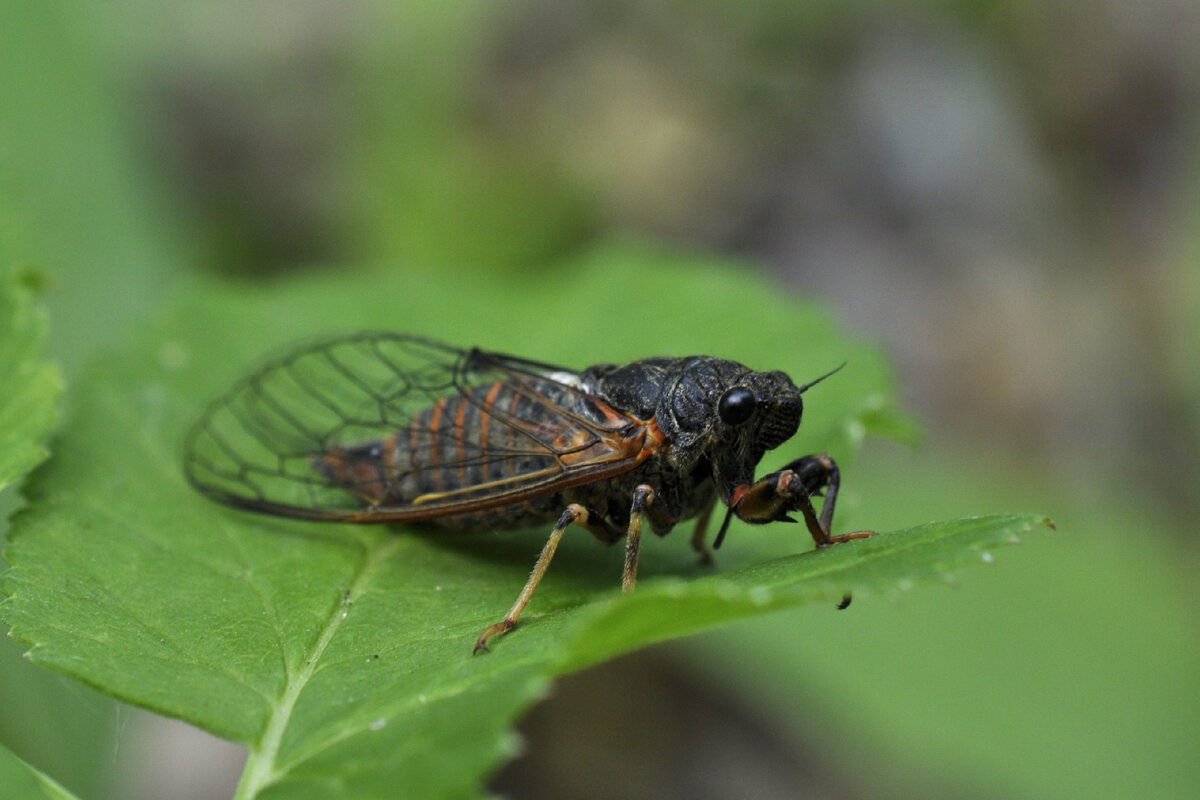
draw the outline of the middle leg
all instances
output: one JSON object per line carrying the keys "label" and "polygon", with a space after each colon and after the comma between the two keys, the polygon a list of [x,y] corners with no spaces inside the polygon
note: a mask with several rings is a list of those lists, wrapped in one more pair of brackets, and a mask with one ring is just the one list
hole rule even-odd
{"label": "middle leg", "polygon": [[646,509],[654,500],[654,490],[650,486],[643,484],[635,488],[631,508],[627,535],[625,563],[622,578],[622,592],[631,592],[636,585],[638,560],[639,556],[643,519]]}

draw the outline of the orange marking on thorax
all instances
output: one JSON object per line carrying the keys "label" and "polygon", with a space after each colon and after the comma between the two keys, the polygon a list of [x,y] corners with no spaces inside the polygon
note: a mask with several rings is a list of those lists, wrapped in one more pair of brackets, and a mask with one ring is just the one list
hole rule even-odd
{"label": "orange marking on thorax", "polygon": [[642,435],[637,439],[639,448],[636,456],[639,463],[660,452],[668,439],[658,426],[655,419],[651,419],[648,423],[642,423]]}
{"label": "orange marking on thorax", "polygon": [[652,442],[653,449],[656,450],[660,448],[662,444],[666,443],[667,438],[658,425],[656,418],[650,420],[647,428],[648,434]]}

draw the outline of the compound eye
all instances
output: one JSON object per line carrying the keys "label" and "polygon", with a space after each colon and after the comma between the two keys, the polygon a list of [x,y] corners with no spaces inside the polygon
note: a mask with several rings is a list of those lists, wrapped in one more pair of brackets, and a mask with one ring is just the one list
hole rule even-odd
{"label": "compound eye", "polygon": [[757,402],[752,391],[743,387],[735,387],[726,391],[719,400],[718,407],[718,414],[722,422],[728,425],[735,426],[740,425],[750,419],[756,408]]}

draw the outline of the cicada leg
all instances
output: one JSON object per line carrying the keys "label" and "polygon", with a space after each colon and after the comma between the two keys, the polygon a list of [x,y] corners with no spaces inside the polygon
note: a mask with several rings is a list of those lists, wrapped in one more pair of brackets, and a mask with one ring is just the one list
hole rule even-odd
{"label": "cicada leg", "polygon": [[[833,536],[832,523],[840,481],[840,472],[834,459],[827,454],[806,456],[791,463],[781,473],[777,491],[782,497],[789,498],[804,517],[808,528],[819,549],[843,542],[877,535],[872,531],[859,531]],[[824,499],[820,516],[816,515],[810,497],[819,494],[824,490]]]}
{"label": "cicada leg", "polygon": [[[565,510],[552,531],[524,587],[504,619],[486,628],[477,639],[473,653],[488,652],[487,642],[493,636],[509,632],[514,628],[546,572],[566,529],[572,524],[579,524],[585,527],[606,544],[614,543],[620,535],[619,530],[612,528],[603,518],[589,523],[589,513],[582,505],[572,504]],[[622,591],[632,591],[635,586],[643,516],[647,505],[653,501],[654,492],[649,486],[641,485],[635,490],[628,528],[624,570],[622,577]]]}
{"label": "cicada leg", "polygon": [[564,511],[545,544],[525,585],[507,615],[499,622],[491,625],[482,632],[475,644],[474,653],[488,652],[487,641],[494,635],[506,633],[515,627],[520,616],[529,602],[540,581],[546,572],[567,527],[574,523],[588,524],[588,512],[582,505],[571,504]]}
{"label": "cicada leg", "polygon": [[[747,522],[760,524],[775,521],[793,521],[787,514],[798,510],[804,518],[808,529],[818,548],[823,548],[846,541],[874,536],[873,531],[861,531],[832,536],[832,523],[840,482],[840,472],[835,461],[826,454],[807,456],[792,462],[782,469],[761,478],[740,495],[734,509],[737,516]],[[810,498],[823,492],[824,496],[821,513],[817,514]]]}
{"label": "cicada leg", "polygon": [[622,579],[622,592],[630,592],[635,588],[636,584],[638,560],[640,547],[643,518],[646,508],[654,500],[654,490],[647,485],[639,485],[635,490],[631,508],[626,546],[626,556]]}
{"label": "cicada leg", "polygon": [[[754,523],[763,523],[780,520],[793,521],[787,513],[799,510],[818,549],[826,548],[838,543],[875,536],[874,531],[859,531],[832,536],[832,522],[840,481],[840,472],[834,459],[826,454],[806,456],[790,463],[783,469],[763,477],[742,494],[733,511],[743,520]],[[825,492],[821,512],[818,517],[810,498]],[[848,607],[852,597],[847,593],[838,606],[839,610]]]}
{"label": "cicada leg", "polygon": [[691,539],[691,546],[700,556],[700,563],[704,565],[711,565],[713,561],[713,553],[706,541],[707,530],[716,502],[715,494],[706,507],[697,518]]}

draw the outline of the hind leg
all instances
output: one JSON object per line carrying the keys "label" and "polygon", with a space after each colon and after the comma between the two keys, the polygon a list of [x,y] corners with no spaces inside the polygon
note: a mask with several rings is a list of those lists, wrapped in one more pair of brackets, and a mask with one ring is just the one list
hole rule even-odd
{"label": "hind leg", "polygon": [[[589,520],[589,512],[581,505],[571,504],[563,513],[543,548],[526,584],[504,619],[486,628],[477,639],[474,649],[475,654],[488,651],[487,642],[495,635],[507,633],[514,628],[546,572],[566,529],[572,524],[582,525],[605,544],[615,543],[622,533],[604,519]],[[629,521],[622,585],[623,591],[632,591],[635,586],[643,517],[646,507],[653,501],[654,493],[649,486],[641,485],[635,490]]]}
{"label": "hind leg", "polygon": [[[528,580],[510,610],[503,620],[490,626],[483,631],[475,643],[474,653],[488,652],[487,642],[490,638],[498,634],[506,633],[514,628],[549,566],[564,533],[567,527],[574,523],[578,523],[588,526],[588,512],[582,505],[572,504],[566,508],[552,531],[537,560]],[[593,530],[594,534],[601,538],[600,534]]]}

